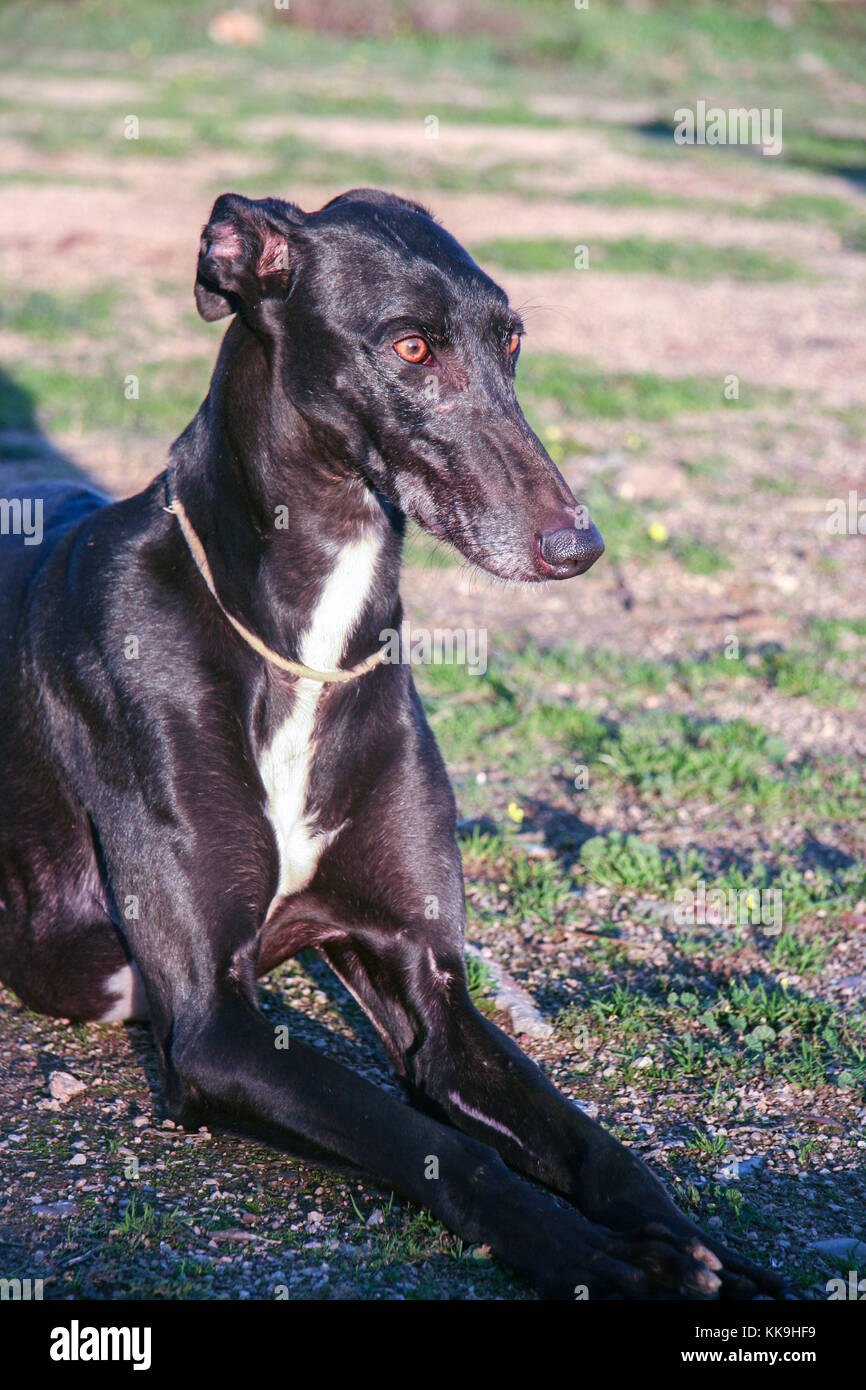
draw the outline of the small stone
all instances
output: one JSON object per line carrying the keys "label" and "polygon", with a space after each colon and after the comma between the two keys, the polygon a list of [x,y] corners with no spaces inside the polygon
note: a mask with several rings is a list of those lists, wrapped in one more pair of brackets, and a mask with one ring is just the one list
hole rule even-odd
{"label": "small stone", "polygon": [[76,1207],[73,1201],[66,1200],[47,1204],[39,1203],[34,1205],[31,1209],[33,1215],[45,1217],[59,1217],[71,1215],[75,1212]]}
{"label": "small stone", "polygon": [[256,15],[240,9],[224,11],[214,16],[208,26],[208,37],[217,44],[235,47],[251,47],[263,41],[265,31],[261,19]]}
{"label": "small stone", "polygon": [[85,1084],[68,1072],[58,1070],[51,1073],[48,1079],[48,1088],[51,1098],[64,1106],[73,1098],[86,1090]]}
{"label": "small stone", "polygon": [[381,1208],[376,1208],[371,1214],[365,1223],[367,1227],[377,1227],[384,1224],[384,1216]]}
{"label": "small stone", "polygon": [[832,982],[838,987],[847,991],[860,992],[866,991],[866,974],[862,973],[847,976]]}
{"label": "small stone", "polygon": [[859,1241],[857,1237],[835,1237],[813,1242],[810,1248],[835,1259],[850,1260],[852,1268],[858,1269],[866,1265],[866,1243]]}
{"label": "small stone", "polygon": [[132,1123],[133,1127],[142,1128],[149,1124],[149,1117],[146,1115],[138,1115],[133,1118]]}
{"label": "small stone", "polygon": [[82,1166],[86,1164],[87,1159],[85,1154],[80,1152],[73,1155],[73,1156],[68,1162],[67,1166]]}
{"label": "small stone", "polygon": [[589,1100],[579,1100],[574,1102],[577,1108],[590,1119],[596,1119],[599,1112],[598,1104]]}
{"label": "small stone", "polygon": [[764,1156],[758,1155],[744,1159],[732,1158],[714,1173],[715,1180],[724,1181],[736,1180],[742,1177],[756,1176],[765,1166]]}

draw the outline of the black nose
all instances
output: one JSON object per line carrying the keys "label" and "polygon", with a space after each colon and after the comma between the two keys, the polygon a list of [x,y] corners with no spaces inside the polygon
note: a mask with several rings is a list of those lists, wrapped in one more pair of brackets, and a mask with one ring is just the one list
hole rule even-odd
{"label": "black nose", "polygon": [[550,572],[550,577],[561,578],[572,577],[586,572],[602,555],[605,547],[601,536],[594,523],[590,522],[587,526],[576,528],[564,528],[541,533],[538,539],[538,548],[543,567]]}

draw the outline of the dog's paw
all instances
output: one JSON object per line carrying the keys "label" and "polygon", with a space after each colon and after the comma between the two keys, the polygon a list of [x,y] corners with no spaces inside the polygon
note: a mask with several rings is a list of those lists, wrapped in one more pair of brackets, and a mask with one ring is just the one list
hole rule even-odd
{"label": "dog's paw", "polygon": [[[710,1256],[714,1261],[720,1284],[718,1296],[723,1299],[748,1300],[758,1298],[785,1299],[793,1296],[783,1277],[754,1263],[742,1256],[730,1250],[717,1240],[694,1226],[679,1233],[679,1239],[691,1242],[691,1248],[696,1252],[701,1252],[701,1257]],[[672,1234],[664,1224],[654,1223],[646,1228],[645,1234],[652,1233],[663,1239],[666,1234]]]}
{"label": "dog's paw", "polygon": [[557,1249],[550,1254],[551,1263],[537,1269],[536,1281],[542,1293],[549,1297],[584,1299],[687,1299],[702,1300],[719,1298],[722,1290],[722,1262],[716,1254],[691,1235],[678,1235],[661,1226],[651,1226],[632,1235],[624,1235],[568,1216],[559,1227]]}

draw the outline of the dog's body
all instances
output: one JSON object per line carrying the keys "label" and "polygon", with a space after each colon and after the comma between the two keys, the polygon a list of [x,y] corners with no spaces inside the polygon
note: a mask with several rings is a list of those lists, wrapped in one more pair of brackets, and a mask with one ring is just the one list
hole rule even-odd
{"label": "dog's body", "polygon": [[[512,380],[520,328],[502,293],[419,207],[361,189],[310,215],[277,200],[219,199],[203,239],[195,297],[206,319],[234,313],[205,404],[173,449],[170,470],[139,495],[115,505],[80,488],[46,489],[43,545],[4,541],[0,571],[0,975],[32,1009],[88,1021],[149,1015],[164,1064],[167,1112],[185,1124],[205,1119],[261,1128],[285,1143],[354,1162],[428,1207],[466,1239],[485,1241],[552,1295],[703,1296],[778,1292],[780,1283],[699,1236],[643,1164],[557,1093],[536,1066],[470,1003],[463,966],[463,892],[453,796],[407,665],[382,663],[345,682],[288,674],[255,650],[226,620],[229,613],[276,653],[319,672],[347,672],[376,653],[382,631],[400,628],[399,573],[405,514],[501,578],[541,580],[581,574],[601,552],[600,540],[518,411]],[[407,1108],[300,1043],[281,1050],[256,1007],[256,978],[305,947],[316,947],[373,1020],[414,1105]],[[207,555],[216,602],[169,502],[177,496]],[[533,1177],[580,1208],[581,1216],[509,1170]]]}

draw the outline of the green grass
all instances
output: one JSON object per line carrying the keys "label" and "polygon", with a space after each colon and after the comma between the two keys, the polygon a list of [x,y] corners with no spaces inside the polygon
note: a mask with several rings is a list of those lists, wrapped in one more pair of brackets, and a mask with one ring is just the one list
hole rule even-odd
{"label": "green grass", "polygon": [[685,569],[691,573],[703,575],[714,575],[731,568],[731,562],[727,555],[698,538],[686,535],[674,535],[670,544],[671,552]]}
{"label": "green grass", "polygon": [[606,372],[580,363],[565,355],[527,351],[522,357],[518,372],[517,391],[522,403],[537,414],[554,404],[568,418],[578,421],[583,418],[618,420],[629,418],[653,421],[669,420],[685,414],[751,409],[758,403],[787,398],[787,393],[762,391],[759,395],[742,383],[739,400],[725,400],[722,379],[695,377],[663,377],[653,373]]}
{"label": "green grass", "polygon": [[692,850],[664,854],[658,845],[618,831],[612,831],[609,835],[593,837],[584,843],[580,852],[580,860],[593,883],[615,888],[642,890],[665,893],[693,882],[702,871],[703,863],[701,856]]}
{"label": "green grass", "polygon": [[860,138],[832,136],[812,130],[797,130],[785,133],[782,157],[792,163],[805,165],[813,169],[829,173],[856,171],[861,174],[866,167],[866,140]]}
{"label": "green grass", "polygon": [[[727,277],[744,281],[779,281],[807,278],[808,272],[789,258],[776,256],[752,248],[737,246],[716,247],[696,241],[677,242],[656,240],[639,236],[595,242],[588,245],[588,271],[600,270],[615,273],[651,273],[704,282],[711,279]],[[480,263],[491,262],[503,269],[516,272],[574,270],[575,246],[582,240],[577,230],[572,242],[556,239],[496,239],[476,244],[471,252]]]}
{"label": "green grass", "polygon": [[[662,825],[675,817],[678,809],[692,803],[717,826],[761,818],[769,825],[791,813],[812,827],[834,819],[862,816],[866,810],[866,778],[859,763],[838,756],[790,758],[785,741],[746,719],[713,719],[711,703],[728,689],[748,705],[752,691],[772,688],[781,671],[780,652],[743,649],[738,660],[728,660],[723,650],[657,661],[568,644],[541,650],[529,644],[512,651],[504,635],[489,642],[496,655],[483,677],[456,665],[416,667],[414,672],[435,732],[468,806],[479,810],[504,806],[498,786],[534,786],[540,766],[556,765],[559,786],[567,797],[577,796],[587,811],[611,794],[636,796]],[[843,708],[862,690],[860,620],[822,620],[821,625],[807,624],[784,669],[783,696],[791,693],[792,672],[805,681],[810,665],[816,669],[808,697]],[[708,707],[707,714],[645,709],[647,694],[663,697],[675,692]],[[474,772],[495,769],[492,783],[476,784]],[[580,767],[587,787],[574,781]]]}
{"label": "green grass", "polygon": [[104,337],[113,324],[116,295],[113,289],[105,288],[82,296],[60,295],[38,290],[23,293],[10,290],[7,286],[0,300],[0,329],[8,329],[38,340],[59,341],[78,333],[94,337]]}
{"label": "green grass", "polygon": [[582,204],[598,205],[617,208],[654,207],[686,209],[695,206],[694,201],[684,196],[663,194],[641,185],[617,184],[580,190],[570,195],[568,200]]}
{"label": "green grass", "polygon": [[[775,220],[784,220],[828,226],[837,232],[851,249],[864,249],[863,241],[866,219],[853,203],[831,195],[787,193],[773,196],[755,208],[742,210],[754,217]],[[742,211],[737,205],[735,211]]]}
{"label": "green grass", "polygon": [[466,975],[468,991],[476,1006],[487,996],[491,993],[494,985],[494,979],[491,969],[479,956],[467,953],[465,957]]}
{"label": "green grass", "polygon": [[86,431],[106,429],[149,435],[178,435],[193,417],[206,394],[213,364],[209,359],[193,358],[164,364],[143,364],[137,368],[139,399],[125,399],[126,372],[118,366],[115,374],[104,371],[72,371],[65,368],[19,363],[0,378],[0,428],[33,428],[34,418],[42,428],[53,430],[79,429]]}
{"label": "green grass", "polygon": [[821,646],[817,644],[810,650],[789,650],[774,646],[765,646],[759,653],[761,674],[780,694],[806,697],[818,704],[847,708],[857,708],[865,686],[861,671],[856,673],[853,680],[823,664],[821,660]]}
{"label": "green grass", "polygon": [[604,746],[599,758],[620,781],[630,784],[644,796],[671,802],[703,797],[715,803],[734,794],[764,804],[777,802],[784,793],[784,783],[779,771],[788,750],[782,740],[741,719],[720,723],[667,712],[653,712],[632,718]]}
{"label": "green grass", "polygon": [[[804,996],[781,985],[735,978],[720,986],[704,981],[694,989],[664,991],[662,985],[646,991],[620,982],[606,984],[600,975],[600,991],[582,1017],[602,1026],[605,1060],[614,1060],[613,1074],[603,1079],[613,1090],[637,1080],[652,1093],[685,1083],[719,1089],[721,1083],[733,1085],[758,1077],[782,1080],[799,1087],[832,1086],[843,1092],[856,1091],[866,1083],[866,1018],[860,1013],[846,1014],[824,1000]],[[578,1012],[570,1008],[556,1020],[560,1028],[574,1028],[578,1022]],[[651,1057],[651,1066],[636,1071],[634,1064],[640,1055]],[[712,1144],[703,1151],[711,1158]]]}
{"label": "green grass", "polygon": [[[571,202],[620,208],[673,208],[752,220],[789,221],[826,227],[836,232],[849,250],[866,250],[866,218],[855,202],[829,194],[793,193],[773,195],[755,203],[743,203],[717,199],[664,194],[642,185],[614,185],[580,190],[568,196]],[[556,248],[556,260],[551,269],[569,268],[572,264],[573,248],[567,247],[568,255],[563,263],[564,244],[559,240],[539,244]],[[745,265],[745,278],[763,278],[759,262]],[[797,274],[802,274],[804,267],[792,264]],[[544,268],[530,265],[527,269]]]}

